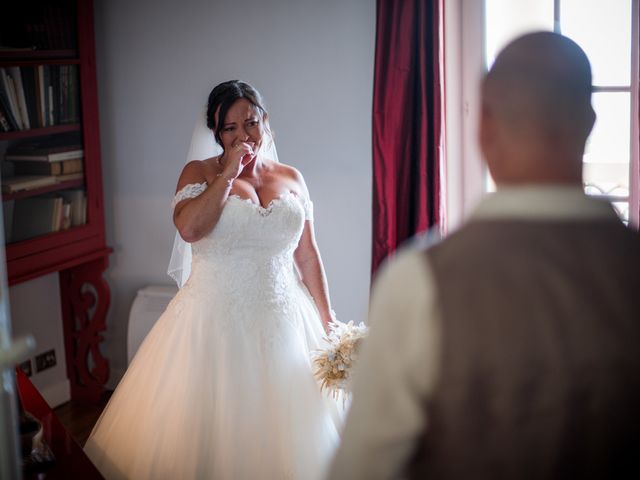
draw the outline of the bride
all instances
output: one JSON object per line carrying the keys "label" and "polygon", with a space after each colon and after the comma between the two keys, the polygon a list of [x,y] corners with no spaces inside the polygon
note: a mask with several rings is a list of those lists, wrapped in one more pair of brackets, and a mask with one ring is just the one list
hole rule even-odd
{"label": "bride", "polygon": [[338,429],[342,414],[336,401],[322,394],[312,374],[309,352],[321,346],[323,334],[333,320],[324,270],[314,238],[312,204],[302,176],[296,169],[278,162],[265,108],[258,92],[245,82],[229,81],[216,86],[209,95],[206,117],[209,138],[215,138],[223,153],[186,164],[179,178],[172,215],[179,234],[170,273],[187,280],[148,335],[93,430],[84,450],[107,479],[320,479],[338,441]]}

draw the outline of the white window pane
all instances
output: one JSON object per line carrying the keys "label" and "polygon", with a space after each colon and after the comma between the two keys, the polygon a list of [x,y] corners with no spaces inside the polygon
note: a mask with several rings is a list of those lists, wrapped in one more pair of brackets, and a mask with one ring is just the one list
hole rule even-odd
{"label": "white window pane", "polygon": [[583,177],[586,193],[594,195],[608,195],[623,198],[627,198],[629,194],[629,165],[621,163],[585,163],[583,166]]}
{"label": "white window pane", "polygon": [[613,203],[621,218],[628,223],[629,211],[628,205],[630,170],[630,94],[626,92],[600,92],[593,94],[592,103],[597,116],[596,123],[587,144],[583,161],[583,177],[586,193],[594,195],[606,195],[620,200]]}
{"label": "white window pane", "polygon": [[611,202],[618,215],[625,224],[629,224],[629,172],[627,166],[623,165],[584,164],[584,189],[587,194],[595,196],[603,196]]}
{"label": "white window pane", "polygon": [[592,67],[594,85],[603,86],[630,86],[631,70],[631,0],[560,0],[560,23],[562,33],[571,38],[583,48],[590,60]]}
{"label": "white window pane", "polygon": [[629,164],[630,154],[630,123],[631,119],[630,108],[630,92],[599,92],[592,95],[592,104],[597,116],[594,128],[587,142],[585,153],[583,160],[587,163],[620,163]]}
{"label": "white window pane", "polygon": [[485,40],[487,68],[491,66],[500,50],[513,39],[527,32],[541,30],[553,31],[554,21],[554,0],[486,0],[485,5]]}

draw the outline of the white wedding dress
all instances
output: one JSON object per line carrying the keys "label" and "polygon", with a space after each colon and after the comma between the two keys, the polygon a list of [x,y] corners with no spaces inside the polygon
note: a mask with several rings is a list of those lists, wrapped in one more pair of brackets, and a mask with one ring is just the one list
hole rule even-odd
{"label": "white wedding dress", "polygon": [[[290,193],[274,200],[265,208],[235,196],[229,196],[216,227],[206,237],[192,244],[193,259],[190,277],[147,336],[88,439],[84,450],[107,479],[321,479],[339,439],[338,431],[343,412],[340,403],[321,393],[312,373],[310,351],[322,346],[324,335],[316,306],[294,267],[293,256],[306,218],[311,218],[311,204]],[[206,189],[206,183],[188,185],[173,200],[198,196]]]}

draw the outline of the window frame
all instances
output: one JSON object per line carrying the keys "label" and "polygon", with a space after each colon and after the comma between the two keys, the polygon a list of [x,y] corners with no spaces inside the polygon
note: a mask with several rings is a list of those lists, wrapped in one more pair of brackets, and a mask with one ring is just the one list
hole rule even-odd
{"label": "window frame", "polygon": [[[445,86],[446,163],[444,188],[446,199],[444,231],[453,230],[470,214],[477,203],[487,193],[488,173],[477,144],[477,126],[480,114],[480,94],[479,87],[486,66],[485,37],[485,0],[451,0],[446,3],[445,14]],[[629,182],[629,223],[637,230],[640,224],[640,82],[639,61],[640,39],[640,0],[632,0],[631,57],[631,76],[630,87],[594,86],[594,92],[609,91],[630,91],[631,128]],[[554,0],[554,31],[561,32],[560,15],[560,0]]]}

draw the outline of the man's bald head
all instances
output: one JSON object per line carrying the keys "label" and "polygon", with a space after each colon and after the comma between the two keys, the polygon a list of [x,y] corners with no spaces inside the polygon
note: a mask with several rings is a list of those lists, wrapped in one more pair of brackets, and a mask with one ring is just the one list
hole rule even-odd
{"label": "man's bald head", "polygon": [[551,32],[538,32],[519,37],[501,51],[491,69],[484,78],[482,86],[482,115],[480,131],[480,143],[491,171],[497,183],[551,182],[572,183],[581,181],[581,160],[585,142],[593,125],[595,117],[591,105],[591,69],[586,55],[576,43],[565,37]]}

